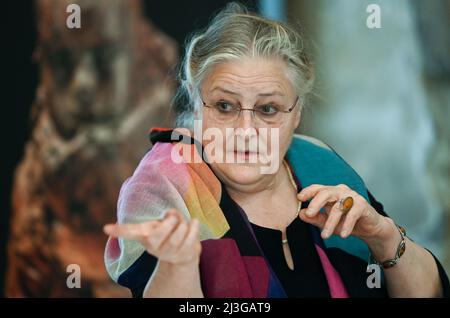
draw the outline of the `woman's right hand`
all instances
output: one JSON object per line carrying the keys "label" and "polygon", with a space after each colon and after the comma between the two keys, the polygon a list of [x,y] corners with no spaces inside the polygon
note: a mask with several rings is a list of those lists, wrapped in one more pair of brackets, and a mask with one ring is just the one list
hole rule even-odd
{"label": "woman's right hand", "polygon": [[173,265],[198,265],[200,259],[201,247],[199,236],[199,221],[194,219],[189,223],[185,221],[183,215],[175,209],[168,210],[162,220],[156,220],[138,224],[108,224],[104,226],[104,232],[112,237],[138,241],[145,247],[146,251],[156,257],[161,262]]}

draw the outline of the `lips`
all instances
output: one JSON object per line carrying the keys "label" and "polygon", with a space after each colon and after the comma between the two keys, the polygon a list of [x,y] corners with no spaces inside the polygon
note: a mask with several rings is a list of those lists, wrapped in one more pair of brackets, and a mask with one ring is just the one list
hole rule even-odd
{"label": "lips", "polygon": [[258,153],[259,152],[253,151],[247,151],[249,150],[245,151],[235,150],[234,152],[235,154],[244,155],[257,155]]}
{"label": "lips", "polygon": [[258,152],[248,151],[241,151],[235,150],[234,153],[235,156],[247,160],[250,158],[252,158],[258,155]]}

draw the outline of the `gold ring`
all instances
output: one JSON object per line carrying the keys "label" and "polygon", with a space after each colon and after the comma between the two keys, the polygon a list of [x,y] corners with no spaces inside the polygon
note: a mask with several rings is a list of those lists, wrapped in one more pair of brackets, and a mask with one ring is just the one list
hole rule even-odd
{"label": "gold ring", "polygon": [[339,209],[345,214],[349,212],[353,205],[353,198],[350,196],[348,196],[348,197],[340,199],[339,202]]}

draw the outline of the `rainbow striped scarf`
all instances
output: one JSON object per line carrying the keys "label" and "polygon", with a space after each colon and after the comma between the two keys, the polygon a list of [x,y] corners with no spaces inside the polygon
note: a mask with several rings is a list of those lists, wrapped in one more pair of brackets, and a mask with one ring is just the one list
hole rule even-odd
{"label": "rainbow striped scarf", "polygon": [[[200,237],[202,244],[202,252],[200,266],[203,291],[206,297],[285,297],[286,295],[281,284],[263,254],[256,240],[245,214],[229,197],[220,181],[205,162],[195,163],[174,163],[171,158],[171,154],[177,142],[171,141],[171,130],[152,130],[151,138],[154,144],[153,148],[145,155],[131,177],[126,180],[120,191],[117,209],[117,222],[121,224],[126,223],[136,223],[161,219],[167,209],[176,208],[188,219],[195,218],[201,222]],[[301,182],[302,187],[314,184],[335,185],[344,183],[367,199],[368,194],[364,183],[354,170],[328,146],[315,139],[301,135],[295,135],[286,156],[297,182]],[[337,248],[352,260],[348,264],[359,263],[357,271],[364,271],[369,257],[369,250],[365,243],[355,237],[343,239],[335,235],[325,241],[321,239],[319,229],[310,225],[314,240],[315,248],[319,256],[328,284],[331,297],[339,298],[352,296],[351,267],[349,272],[341,261],[333,259],[334,252]],[[113,280],[130,288],[142,271],[136,269],[136,263],[146,252],[143,246],[137,242],[120,239],[109,238],[105,252],[105,262],[107,270]],[[237,227],[244,232],[254,251],[251,256],[247,255],[240,249],[241,242],[235,237],[230,237],[230,227]],[[197,151],[198,144],[192,139],[191,146],[193,151]],[[230,223],[230,214],[241,216]],[[151,273],[146,273],[144,278],[148,279]]]}

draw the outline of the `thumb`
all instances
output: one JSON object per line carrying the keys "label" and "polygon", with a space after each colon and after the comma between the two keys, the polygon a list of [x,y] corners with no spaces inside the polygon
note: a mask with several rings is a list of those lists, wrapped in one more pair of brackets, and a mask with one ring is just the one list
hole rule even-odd
{"label": "thumb", "polygon": [[300,219],[305,222],[313,225],[320,228],[321,229],[323,228],[325,224],[327,219],[327,215],[323,213],[318,213],[312,217],[307,216],[306,213],[306,208],[302,209],[301,208],[299,215]]}

